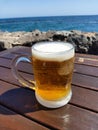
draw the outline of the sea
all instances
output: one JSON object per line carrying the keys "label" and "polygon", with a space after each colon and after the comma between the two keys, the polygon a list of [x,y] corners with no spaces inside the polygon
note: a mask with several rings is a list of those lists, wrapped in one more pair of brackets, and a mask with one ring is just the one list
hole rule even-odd
{"label": "sea", "polygon": [[41,31],[49,31],[47,30],[56,31],[61,31],[66,30],[68,31],[73,30],[77,30],[85,32],[98,32],[98,15],[84,15],[79,16],[55,16],[39,17],[31,17],[15,18],[10,18],[0,19],[0,31],[16,32],[17,31],[33,31],[37,29]]}

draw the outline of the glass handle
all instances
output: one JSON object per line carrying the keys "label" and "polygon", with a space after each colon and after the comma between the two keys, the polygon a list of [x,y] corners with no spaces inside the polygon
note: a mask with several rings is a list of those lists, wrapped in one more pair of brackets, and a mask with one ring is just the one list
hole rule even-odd
{"label": "glass handle", "polygon": [[35,82],[34,81],[30,81],[25,78],[20,74],[19,73],[17,67],[17,66],[21,61],[25,61],[31,63],[31,60],[29,56],[23,55],[19,55],[21,56],[18,56],[15,58],[14,59],[12,62],[11,67],[12,72],[14,76],[22,85],[31,89],[35,90]]}

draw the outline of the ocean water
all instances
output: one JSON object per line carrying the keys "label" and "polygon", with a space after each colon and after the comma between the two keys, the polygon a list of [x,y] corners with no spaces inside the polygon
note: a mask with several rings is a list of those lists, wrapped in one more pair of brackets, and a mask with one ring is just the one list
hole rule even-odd
{"label": "ocean water", "polygon": [[40,30],[41,31],[56,30],[56,31],[59,30],[57,31],[66,30],[78,30],[88,32],[98,32],[98,15],[90,15],[92,16],[88,15],[90,16],[59,16],[43,17],[34,17],[18,18],[14,18],[0,19],[0,31],[7,31],[11,32],[20,31],[32,31],[36,29]]}

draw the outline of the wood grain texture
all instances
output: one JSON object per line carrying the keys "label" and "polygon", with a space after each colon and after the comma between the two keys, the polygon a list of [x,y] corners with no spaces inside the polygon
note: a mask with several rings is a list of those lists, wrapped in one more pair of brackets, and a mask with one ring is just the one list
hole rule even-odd
{"label": "wood grain texture", "polygon": [[97,77],[93,77],[88,75],[78,74],[79,73],[74,73],[73,75],[72,84],[75,85],[79,86],[90,89],[98,91],[98,78]]}
{"label": "wood grain texture", "polygon": [[[56,109],[49,109],[42,106],[38,103],[35,97],[35,92],[32,90],[23,87],[13,76],[11,72],[11,63],[13,59],[17,56],[21,54],[31,55],[31,48],[25,47],[15,47],[15,48],[7,50],[2,53],[0,53],[0,104],[4,105],[0,107],[0,130],[11,130],[15,128],[15,123],[17,129],[34,129],[43,130],[46,129],[51,129],[72,130],[97,130],[98,128],[98,56],[81,54],[76,54],[74,72],[72,82],[72,87],[73,95],[71,101],[66,106]],[[27,78],[33,81],[34,77],[32,69],[31,64],[25,62],[21,62],[18,66],[19,72],[22,75],[26,78]],[[6,121],[6,123],[3,122]]]}
{"label": "wood grain texture", "polygon": [[35,123],[35,122],[28,119],[10,110],[0,105],[0,130],[31,130],[35,129],[36,130],[49,130],[49,129],[45,127],[40,125],[41,124]]}
{"label": "wood grain texture", "polygon": [[[0,81],[0,84],[2,84],[2,86],[0,86],[0,103],[8,107],[14,111],[18,112],[16,113],[21,113],[21,114],[26,116],[31,119],[46,125],[54,128],[61,129],[71,129],[73,130],[78,128],[80,130],[90,130],[88,129],[93,128],[96,130],[95,128],[97,128],[98,124],[97,120],[98,118],[98,114],[96,114],[93,112],[71,105],[70,104],[58,109],[48,109],[43,107],[37,102],[35,97],[34,95],[34,91],[28,90],[29,89],[20,88],[14,85]],[[88,102],[86,99],[86,101],[83,105],[87,103]],[[81,95],[80,98],[79,100],[81,100]],[[89,122],[92,122],[90,125]],[[75,102],[78,103],[79,101]],[[85,100],[85,99],[86,98],[82,99]],[[73,95],[75,96],[74,93]],[[79,94],[78,97],[79,99]],[[72,99],[75,100],[77,99]],[[81,105],[80,103],[79,105]],[[86,122],[86,126],[85,124]],[[73,102],[74,104],[74,101]]]}

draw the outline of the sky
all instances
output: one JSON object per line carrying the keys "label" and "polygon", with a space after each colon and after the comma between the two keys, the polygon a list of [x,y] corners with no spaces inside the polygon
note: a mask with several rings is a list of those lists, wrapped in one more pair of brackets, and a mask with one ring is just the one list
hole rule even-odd
{"label": "sky", "polygon": [[0,18],[5,18],[22,17],[29,17],[46,16],[58,16],[75,15],[98,15],[98,0],[0,0]]}

